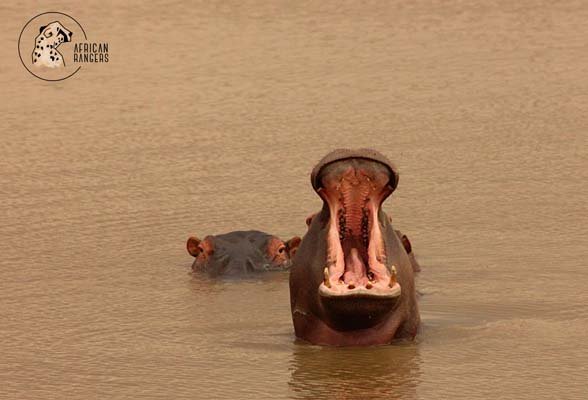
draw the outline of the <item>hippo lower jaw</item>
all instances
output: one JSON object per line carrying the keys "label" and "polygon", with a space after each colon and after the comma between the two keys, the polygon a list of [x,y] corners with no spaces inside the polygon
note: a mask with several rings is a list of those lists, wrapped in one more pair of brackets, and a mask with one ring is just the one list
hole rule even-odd
{"label": "hippo lower jaw", "polygon": [[376,287],[370,284],[363,286],[357,286],[350,289],[344,284],[339,284],[335,287],[329,287],[322,282],[319,288],[319,295],[323,298],[371,298],[378,299],[376,298],[389,299],[398,298],[401,293],[401,287],[397,282],[391,287],[387,286],[384,288],[380,287]]}
{"label": "hippo lower jaw", "polygon": [[374,163],[363,168],[351,166],[325,179],[324,186],[318,189],[318,193],[328,205],[330,217],[327,238],[327,257],[323,280],[318,289],[320,298],[354,298],[391,299],[400,297],[401,288],[396,279],[396,270],[394,266],[387,269],[385,247],[378,218],[381,202],[393,191],[388,185],[389,177],[383,166]]}

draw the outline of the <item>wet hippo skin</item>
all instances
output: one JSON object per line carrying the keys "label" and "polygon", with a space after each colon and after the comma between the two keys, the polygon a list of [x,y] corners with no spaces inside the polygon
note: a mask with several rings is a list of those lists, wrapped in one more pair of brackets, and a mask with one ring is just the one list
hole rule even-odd
{"label": "wet hippo skin", "polygon": [[187,240],[187,252],[195,258],[192,268],[195,272],[205,272],[212,276],[227,275],[245,275],[268,271],[287,270],[291,265],[291,259],[295,253],[301,240],[296,236],[285,242],[273,235],[263,232],[253,230],[249,231],[236,231],[218,235],[210,235],[201,240],[193,236]]}
{"label": "wet hippo skin", "polygon": [[415,338],[420,321],[415,290],[415,268],[407,251],[411,246],[407,238],[393,228],[390,219],[381,208],[382,203],[398,186],[398,172],[392,163],[381,153],[370,149],[349,150],[340,148],[326,155],[311,172],[312,187],[323,200],[322,210],[310,218],[308,230],[299,247],[290,270],[290,293],[292,317],[297,337],[314,344],[343,346],[387,344],[398,338]]}

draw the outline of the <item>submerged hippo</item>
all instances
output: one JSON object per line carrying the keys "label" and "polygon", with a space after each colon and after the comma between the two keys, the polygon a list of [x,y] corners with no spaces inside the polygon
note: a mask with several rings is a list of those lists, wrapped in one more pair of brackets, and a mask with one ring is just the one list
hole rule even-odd
{"label": "submerged hippo", "polygon": [[296,236],[286,242],[273,235],[258,231],[252,230],[250,231],[236,231],[214,236],[210,235],[201,240],[196,237],[190,237],[187,242],[187,250],[195,259],[192,266],[192,270],[206,272],[213,276],[224,275],[235,275],[275,270],[287,270],[291,265],[291,260],[302,239]]}
{"label": "submerged hippo", "polygon": [[311,176],[312,187],[324,201],[322,210],[311,219],[308,231],[299,247],[290,272],[290,294],[292,315],[296,336],[313,344],[336,345],[369,345],[389,343],[397,338],[415,338],[420,320],[416,296],[413,266],[401,238],[392,226],[390,220],[381,208],[382,203],[398,186],[398,173],[390,161],[377,151],[366,149],[354,150],[340,149],[327,154],[313,170]]}

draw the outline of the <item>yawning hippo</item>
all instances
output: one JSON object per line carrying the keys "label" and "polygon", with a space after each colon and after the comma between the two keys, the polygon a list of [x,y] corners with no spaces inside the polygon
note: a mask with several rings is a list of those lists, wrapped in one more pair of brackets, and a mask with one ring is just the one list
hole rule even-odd
{"label": "yawning hippo", "polygon": [[300,245],[290,272],[290,294],[292,315],[296,336],[314,344],[335,345],[369,345],[389,343],[396,338],[413,338],[416,334],[420,319],[416,298],[413,267],[401,239],[392,226],[390,220],[381,208],[383,201],[395,190],[398,183],[398,173],[390,161],[377,151],[366,149],[354,150],[340,149],[330,153],[320,161],[311,174],[312,186],[324,202],[322,210],[311,219],[309,228]]}
{"label": "yawning hippo", "polygon": [[195,259],[192,270],[206,272],[213,276],[245,274],[273,270],[287,270],[291,265],[291,259],[302,240],[296,236],[285,243],[277,237],[260,231],[250,230],[252,231],[236,231],[214,236],[209,235],[202,240],[195,237],[190,237],[187,242],[187,250]]}

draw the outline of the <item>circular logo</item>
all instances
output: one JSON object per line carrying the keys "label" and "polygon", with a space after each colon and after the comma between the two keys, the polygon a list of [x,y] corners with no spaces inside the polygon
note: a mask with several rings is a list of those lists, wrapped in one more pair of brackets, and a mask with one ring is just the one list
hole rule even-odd
{"label": "circular logo", "polygon": [[37,15],[27,22],[21,31],[18,42],[19,57],[23,65],[33,76],[46,81],[61,81],[74,75],[81,69],[81,65],[74,62],[74,51],[80,43],[88,41],[83,27],[72,17],[62,12],[46,12]]}

